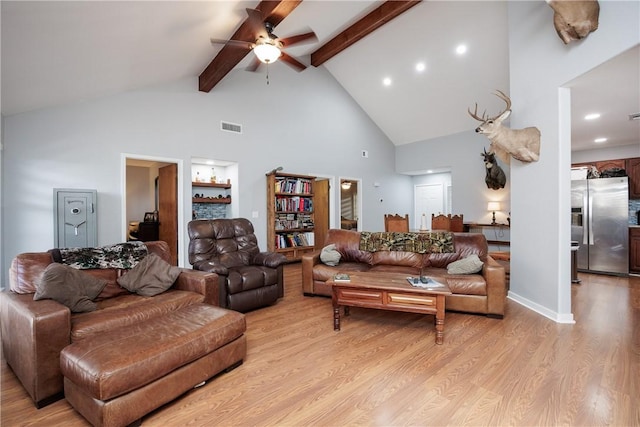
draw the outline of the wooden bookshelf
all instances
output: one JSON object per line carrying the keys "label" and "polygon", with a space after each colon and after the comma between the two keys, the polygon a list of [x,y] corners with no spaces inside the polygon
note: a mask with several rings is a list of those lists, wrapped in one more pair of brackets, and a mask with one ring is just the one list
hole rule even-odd
{"label": "wooden bookshelf", "polygon": [[269,251],[282,253],[291,261],[298,261],[304,254],[315,250],[316,241],[315,237],[314,198],[313,188],[315,183],[315,176],[282,173],[267,174],[267,245]]}

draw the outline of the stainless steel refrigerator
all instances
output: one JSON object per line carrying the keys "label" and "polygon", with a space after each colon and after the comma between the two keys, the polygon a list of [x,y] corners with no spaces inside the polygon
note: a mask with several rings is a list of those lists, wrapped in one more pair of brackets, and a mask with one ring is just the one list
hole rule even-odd
{"label": "stainless steel refrigerator", "polygon": [[572,180],[571,219],[572,223],[571,232],[572,241],[578,242],[579,246],[577,253],[577,268],[581,271],[615,274],[628,274],[628,177],[623,177],[576,180]]}

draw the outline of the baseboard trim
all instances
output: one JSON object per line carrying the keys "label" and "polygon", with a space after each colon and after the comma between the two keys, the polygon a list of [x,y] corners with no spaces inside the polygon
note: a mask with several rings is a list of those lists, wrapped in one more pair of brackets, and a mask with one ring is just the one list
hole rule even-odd
{"label": "baseboard trim", "polygon": [[555,312],[543,306],[517,294],[511,291],[509,291],[507,298],[533,311],[558,323],[567,324],[576,324],[572,313],[568,313],[564,314]]}

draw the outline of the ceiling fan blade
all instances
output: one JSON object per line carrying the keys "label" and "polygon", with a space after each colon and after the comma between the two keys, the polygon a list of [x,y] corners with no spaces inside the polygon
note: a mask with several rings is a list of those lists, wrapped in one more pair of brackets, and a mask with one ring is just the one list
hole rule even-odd
{"label": "ceiling fan blade", "polygon": [[305,33],[278,39],[285,47],[289,47],[301,43],[307,43],[319,41],[316,35],[313,31]]}
{"label": "ceiling fan blade", "polygon": [[248,22],[251,28],[255,35],[255,39],[262,37],[267,38],[269,37],[264,23],[264,19],[261,11],[255,9],[245,8],[248,15]]}
{"label": "ceiling fan blade", "polygon": [[259,68],[262,63],[254,54],[254,57],[252,61],[245,69],[247,71],[254,72]]}
{"label": "ceiling fan blade", "polygon": [[282,51],[282,55],[279,59],[286,63],[297,71],[299,72],[302,71],[307,68],[307,66],[303,64],[293,57]]}
{"label": "ceiling fan blade", "polygon": [[227,40],[211,38],[210,41],[213,44],[220,44],[227,45],[232,47],[236,47],[240,48],[249,49],[249,50],[253,48],[253,43],[248,42],[239,40]]}

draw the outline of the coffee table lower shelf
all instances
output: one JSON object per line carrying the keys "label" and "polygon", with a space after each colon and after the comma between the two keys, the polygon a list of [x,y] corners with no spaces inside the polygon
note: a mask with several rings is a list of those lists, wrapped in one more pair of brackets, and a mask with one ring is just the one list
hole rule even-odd
{"label": "coffee table lower shelf", "polygon": [[445,312],[445,296],[452,294],[447,287],[434,289],[417,288],[406,283],[406,277],[381,279],[379,275],[369,277],[364,275],[352,275],[350,282],[340,282],[328,281],[332,288],[334,330],[340,331],[340,307],[344,307],[344,315],[349,316],[349,307],[359,307],[435,315],[436,344],[443,344]]}

